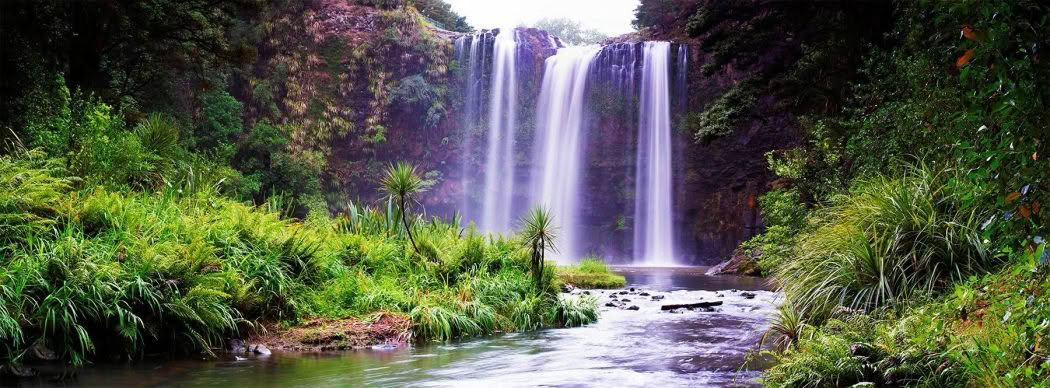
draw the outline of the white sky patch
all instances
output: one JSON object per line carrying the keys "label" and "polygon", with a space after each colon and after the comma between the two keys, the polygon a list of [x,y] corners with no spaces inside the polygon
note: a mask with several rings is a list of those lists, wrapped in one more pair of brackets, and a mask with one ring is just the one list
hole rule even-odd
{"label": "white sky patch", "polygon": [[466,16],[468,23],[478,29],[486,29],[524,25],[530,26],[543,17],[566,17],[580,22],[586,27],[595,28],[611,36],[615,36],[634,31],[631,22],[640,0],[446,0],[459,15]]}

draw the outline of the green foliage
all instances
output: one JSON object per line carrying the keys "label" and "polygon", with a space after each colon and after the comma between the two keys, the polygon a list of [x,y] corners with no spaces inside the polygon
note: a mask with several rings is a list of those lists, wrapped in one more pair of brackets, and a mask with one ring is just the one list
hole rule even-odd
{"label": "green foliage", "polygon": [[609,38],[609,36],[599,30],[592,28],[588,28],[578,21],[569,18],[561,17],[545,17],[538,20],[534,23],[533,27],[545,31],[558,38],[563,42],[569,45],[588,45],[597,44]]}
{"label": "green foliage", "polygon": [[687,131],[694,134],[694,139],[698,142],[709,141],[714,138],[731,134],[742,119],[746,118],[758,101],[757,90],[752,79],[742,82],[725,93],[699,113],[691,112],[685,117],[685,126]]}
{"label": "green foliage", "polygon": [[580,261],[578,264],[567,266],[558,266],[555,271],[557,281],[563,284],[570,284],[576,287],[585,288],[600,288],[607,289],[624,287],[626,283],[625,278],[611,271],[605,261],[596,256],[588,256]]}
{"label": "green foliage", "polygon": [[447,340],[505,331],[586,324],[597,318],[594,300],[561,301],[550,285],[554,271],[549,267],[538,286],[530,279],[528,253],[517,238],[484,237],[437,219],[412,223],[422,245],[429,245],[433,261],[422,262],[396,238],[400,215],[391,202],[385,212],[356,208],[349,219],[333,220],[322,214],[296,221],[285,218],[282,201],[275,199],[260,207],[252,207],[219,196],[216,190],[182,191],[173,188],[153,194],[121,192],[101,188],[71,193],[70,181],[55,176],[63,171],[37,150],[0,157],[0,189],[0,252],[10,259],[0,265],[0,333],[4,346],[0,359],[16,362],[28,346],[38,342],[60,351],[64,358],[79,365],[102,352],[130,357],[159,349],[207,354],[223,340],[257,327],[257,322],[277,320],[292,324],[305,317],[364,317],[381,310],[410,316],[419,340]]}
{"label": "green foliage", "polygon": [[440,121],[446,117],[447,111],[442,101],[445,93],[444,89],[434,87],[428,84],[421,74],[403,78],[391,92],[391,98],[395,101],[406,105],[425,113],[422,113],[424,119],[423,123],[425,128],[434,128]]}
{"label": "green foliage", "polygon": [[924,166],[909,169],[904,177],[895,179],[880,177],[860,184],[849,194],[836,197],[832,204],[816,213],[813,230],[799,237],[798,257],[776,268],[775,281],[784,291],[787,299],[814,322],[819,322],[839,305],[867,311],[934,294],[947,288],[950,281],[963,279],[970,274],[986,270],[997,261],[982,240],[980,227],[988,215],[964,201],[968,189],[953,170],[934,170]]}
{"label": "green foliage", "polygon": [[535,207],[528,212],[521,221],[522,227],[521,233],[523,246],[531,251],[531,268],[537,287],[541,285],[544,271],[546,251],[558,252],[555,244],[557,239],[557,228],[553,223],[553,217],[547,209],[540,207]]}
{"label": "green foliage", "polygon": [[213,152],[219,160],[229,160],[233,155],[234,145],[243,130],[243,123],[242,119],[243,109],[242,103],[225,91],[217,89],[204,94],[199,97],[201,119],[191,143],[193,149],[204,152]]}
{"label": "green foliage", "polygon": [[759,198],[760,211],[766,229],[761,233],[742,243],[737,251],[752,258],[757,258],[757,266],[760,273],[766,275],[772,274],[774,269],[784,262],[791,260],[796,254],[795,249],[796,241],[795,236],[804,229],[807,209],[801,201],[798,191],[794,189],[776,189],[768,192]]}
{"label": "green foliage", "polygon": [[415,250],[419,253],[419,249],[412,234],[412,224],[409,223],[410,213],[409,205],[415,200],[414,195],[428,190],[428,184],[418,175],[416,167],[410,163],[406,162],[400,162],[392,165],[387,168],[386,175],[381,183],[384,191],[387,195],[389,199],[398,203],[401,214],[401,219],[403,223],[407,234]]}
{"label": "green foliage", "polygon": [[411,0],[412,3],[419,12],[421,14],[432,21],[437,22],[438,27],[451,31],[460,32],[472,32],[474,28],[468,24],[465,17],[459,15],[453,11],[450,4],[443,0]]}

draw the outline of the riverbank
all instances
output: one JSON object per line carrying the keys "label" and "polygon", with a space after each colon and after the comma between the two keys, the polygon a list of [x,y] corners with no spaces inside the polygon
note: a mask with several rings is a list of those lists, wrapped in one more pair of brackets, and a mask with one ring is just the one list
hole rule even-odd
{"label": "riverbank", "polygon": [[[194,387],[229,386],[273,387],[282,386],[357,386],[398,387],[415,385],[529,387],[540,385],[592,387],[695,386],[757,386],[757,377],[766,364],[747,362],[768,323],[778,294],[766,290],[744,291],[755,288],[754,279],[729,276],[707,276],[698,268],[654,268],[632,267],[624,271],[628,288],[605,290],[576,290],[576,296],[586,292],[605,303],[614,295],[639,309],[600,307],[602,320],[582,327],[504,333],[442,343],[414,343],[403,346],[367,346],[347,351],[284,351],[270,346],[271,355],[224,356],[205,360],[186,358],[149,358],[131,363],[101,362],[78,369],[76,379],[67,381],[64,386],[117,386],[140,385]],[[712,311],[684,309],[672,312],[660,310],[662,305],[718,300],[724,303]],[[33,380],[43,386],[59,385],[42,378]],[[245,346],[251,346],[253,339],[245,339]],[[337,322],[317,322],[320,326]]]}
{"label": "riverbank", "polygon": [[[550,266],[538,284],[529,272],[528,251],[515,236],[493,239],[444,221],[413,216],[411,226],[418,250],[413,247],[396,207],[354,207],[338,218],[316,213],[304,219],[290,218],[277,200],[255,207],[219,195],[213,186],[179,186],[152,193],[94,188],[75,190],[73,183],[54,162],[29,153],[0,157],[0,174],[13,178],[0,183],[0,250],[7,258],[0,270],[0,337],[7,345],[0,354],[0,364],[17,364],[24,350],[38,343],[47,344],[60,360],[79,366],[103,354],[108,359],[129,359],[156,353],[210,356],[227,345],[225,339],[255,336],[263,326],[293,328],[269,332],[278,339],[325,343],[322,337],[345,337],[334,347],[370,344],[373,338],[397,337],[398,341],[447,341],[490,334],[586,324],[597,318],[593,301],[560,298]],[[390,333],[362,329],[362,325],[388,324]]]}

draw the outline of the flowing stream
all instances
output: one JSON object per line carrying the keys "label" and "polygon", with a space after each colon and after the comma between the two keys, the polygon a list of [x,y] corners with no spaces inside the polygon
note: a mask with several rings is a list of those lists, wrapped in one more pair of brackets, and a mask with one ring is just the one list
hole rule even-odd
{"label": "flowing stream", "polygon": [[[726,276],[705,276],[702,268],[654,268],[626,267],[617,269],[626,275],[631,290],[589,291],[604,306],[614,295],[625,305],[639,306],[638,311],[603,306],[599,323],[583,327],[501,335],[449,344],[317,354],[276,353],[267,357],[212,361],[143,361],[132,364],[94,365],[79,371],[77,378],[64,386],[179,387],[486,387],[552,386],[583,387],[755,386],[758,370],[740,370],[750,351],[755,349],[773,311],[776,293],[763,290],[761,279]],[[690,303],[700,301],[724,301],[715,311],[661,312],[662,304]],[[26,386],[51,386],[47,379],[25,381]],[[755,294],[750,300],[743,291]]]}

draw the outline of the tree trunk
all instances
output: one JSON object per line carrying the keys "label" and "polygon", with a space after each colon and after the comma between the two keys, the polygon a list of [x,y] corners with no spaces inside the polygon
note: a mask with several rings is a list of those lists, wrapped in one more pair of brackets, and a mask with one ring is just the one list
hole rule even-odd
{"label": "tree trunk", "polygon": [[418,248],[414,240],[411,229],[407,221],[407,209],[405,206],[405,202],[404,197],[400,197],[400,201],[402,213],[402,220],[411,243],[415,252],[419,254]]}

